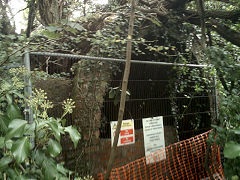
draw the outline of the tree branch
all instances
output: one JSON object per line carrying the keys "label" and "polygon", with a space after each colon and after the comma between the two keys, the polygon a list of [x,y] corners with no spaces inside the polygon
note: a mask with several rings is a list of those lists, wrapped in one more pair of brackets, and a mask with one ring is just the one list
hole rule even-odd
{"label": "tree branch", "polygon": [[2,66],[9,61],[11,56],[12,56],[18,52],[22,50],[28,46],[28,44],[24,46],[23,46],[19,49],[15,51],[9,55],[7,57],[4,61],[0,62],[0,68]]}
{"label": "tree branch", "polygon": [[136,7],[136,9],[144,13],[155,13],[159,15],[165,15],[161,12],[156,8],[149,9],[138,7]]}
{"label": "tree branch", "polygon": [[143,0],[139,0],[139,3],[144,5],[150,7],[155,4],[158,3],[158,0],[153,0],[155,1],[150,2]]}
{"label": "tree branch", "polygon": [[[219,21],[213,20],[211,20],[206,23],[206,27],[209,28],[214,31],[218,33],[221,37],[235,45],[240,47],[240,32],[234,30],[227,26],[222,23],[217,22]],[[187,20],[187,21],[192,24],[194,24],[200,26],[200,20],[192,17]],[[185,22],[184,19],[183,21]]]}
{"label": "tree branch", "polygon": [[[230,0],[214,0],[216,1],[226,3],[230,3]],[[192,0],[188,0],[188,2],[194,1]],[[205,0],[208,1],[210,0]]]}
{"label": "tree branch", "polygon": [[223,79],[223,74],[219,68],[216,68],[217,74],[219,78],[219,80],[220,80],[222,84],[224,89],[227,91],[229,91],[227,84],[224,78]]}
{"label": "tree branch", "polygon": [[[238,10],[227,11],[217,10],[213,10],[209,11],[205,10],[205,18],[218,18],[228,20],[235,21],[233,22],[238,21],[238,19],[240,16],[240,9],[236,9]],[[186,16],[190,16],[196,18],[200,18],[199,14],[198,13],[198,12],[190,10],[184,10],[183,12]]]}
{"label": "tree branch", "polygon": [[231,43],[236,45],[240,47],[240,32],[238,32],[221,23],[216,22],[218,21],[212,20],[211,23],[210,28],[215,31],[222,37],[228,41],[232,42]]}

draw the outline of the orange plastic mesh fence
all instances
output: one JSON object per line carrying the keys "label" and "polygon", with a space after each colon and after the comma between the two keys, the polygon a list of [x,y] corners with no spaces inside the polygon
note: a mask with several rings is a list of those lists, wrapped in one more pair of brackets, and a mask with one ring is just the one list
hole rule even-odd
{"label": "orange plastic mesh fence", "polygon": [[[206,141],[210,132],[210,131],[207,132],[186,140],[173,144],[150,155],[137,160],[130,163],[121,167],[113,169],[110,176],[110,179],[128,180],[129,179],[139,180],[143,179],[147,180],[160,179],[167,180],[174,179],[179,179],[183,180],[188,179],[224,179],[223,170],[221,165],[220,158],[219,149],[217,145],[208,146]],[[98,175],[97,179],[103,179],[104,173]]]}

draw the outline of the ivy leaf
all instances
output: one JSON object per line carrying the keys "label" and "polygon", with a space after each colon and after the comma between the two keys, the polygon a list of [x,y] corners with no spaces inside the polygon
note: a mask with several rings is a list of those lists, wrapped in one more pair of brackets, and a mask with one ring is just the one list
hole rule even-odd
{"label": "ivy leaf", "polygon": [[114,105],[116,106],[120,101],[120,97],[118,95],[114,100]]}
{"label": "ivy leaf", "polygon": [[6,169],[6,174],[8,174],[10,180],[11,179],[18,179],[19,178],[19,174],[16,173],[19,173],[15,170],[17,169],[13,169],[9,167]]}
{"label": "ivy leaf", "polygon": [[15,104],[9,104],[7,108],[6,113],[10,120],[17,119],[21,119],[22,117],[21,111],[20,111],[19,107]]}
{"label": "ivy leaf", "polygon": [[9,105],[12,104],[12,97],[8,94],[6,94],[6,98],[7,102]]}
{"label": "ivy leaf", "polygon": [[34,122],[30,124],[26,124],[24,135],[34,136],[35,126],[35,120]]}
{"label": "ivy leaf", "polygon": [[235,129],[233,130],[232,130],[235,134],[240,135],[240,129]]}
{"label": "ivy leaf", "polygon": [[47,30],[46,30],[42,32],[45,36],[51,39],[57,39],[61,37],[61,34],[55,32],[51,32]]}
{"label": "ivy leaf", "polygon": [[12,121],[11,122],[8,127],[8,131],[5,138],[7,140],[13,137],[19,137],[23,136],[23,135],[27,121],[19,119],[15,119]]}
{"label": "ivy leaf", "polygon": [[76,29],[69,27],[64,27],[64,30],[72,33],[75,35],[78,31]]}
{"label": "ivy leaf", "polygon": [[115,92],[112,88],[109,92],[109,98],[112,99],[113,99],[115,95]]}
{"label": "ivy leaf", "polygon": [[46,160],[46,156],[44,152],[39,149],[35,150],[37,151],[34,151],[33,155],[33,159],[34,159],[37,165],[42,166],[42,164],[44,160],[45,158]]}
{"label": "ivy leaf", "polygon": [[58,175],[58,173],[56,165],[53,160],[49,158],[45,158],[42,165],[43,165],[44,180],[45,179],[50,180],[55,179]]}
{"label": "ivy leaf", "polygon": [[77,129],[71,126],[67,126],[69,127],[65,127],[65,131],[69,133],[70,137],[74,144],[75,149],[76,148],[79,140],[80,140],[81,136],[79,132],[78,133]]}
{"label": "ivy leaf", "polygon": [[61,31],[62,29],[62,28],[55,26],[50,26],[46,27],[47,30],[51,32]]}
{"label": "ivy leaf", "polygon": [[19,93],[20,92],[15,90],[11,92],[16,95],[20,98],[24,99],[25,98],[23,94]]}
{"label": "ivy leaf", "polygon": [[68,169],[64,168],[62,164],[57,164],[57,170],[65,176],[67,176],[67,173],[70,171]]}
{"label": "ivy leaf", "polygon": [[152,16],[152,18],[148,18],[150,21],[159,27],[161,27],[162,26],[160,21],[156,18]]}
{"label": "ivy leaf", "polygon": [[9,156],[3,156],[5,157],[1,158],[0,163],[0,171],[4,170],[7,166],[8,168],[8,164],[12,162],[12,158]]}
{"label": "ivy leaf", "polygon": [[84,31],[86,29],[84,27],[77,23],[74,27],[75,28],[80,31]]}
{"label": "ivy leaf", "polygon": [[84,27],[77,23],[72,22],[68,22],[67,25],[80,31],[84,31],[86,29]]}
{"label": "ivy leaf", "polygon": [[3,132],[5,134],[7,131],[7,127],[10,120],[9,119],[6,115],[4,116],[5,115],[0,115],[0,132]]}
{"label": "ivy leaf", "polygon": [[15,142],[12,147],[12,151],[13,155],[16,159],[17,163],[21,163],[26,159],[29,154],[30,150],[30,143],[28,137],[24,137],[20,139]]}
{"label": "ivy leaf", "polygon": [[0,148],[3,148],[5,143],[4,140],[5,142],[5,138],[4,137],[0,137]]}
{"label": "ivy leaf", "polygon": [[240,156],[240,144],[234,142],[234,141],[230,141],[226,143],[224,149],[224,157],[226,158],[233,159]]}
{"label": "ivy leaf", "polygon": [[59,127],[61,125],[55,121],[50,121],[52,122],[48,122],[49,125],[52,130],[55,137],[58,141],[59,143],[60,141],[60,133],[61,135]]}
{"label": "ivy leaf", "polygon": [[47,150],[50,155],[55,158],[57,155],[61,153],[62,149],[62,148],[59,142],[55,141],[51,139],[50,139],[48,143],[48,149]]}
{"label": "ivy leaf", "polygon": [[8,150],[11,150],[13,143],[14,142],[10,139],[5,141],[5,145]]}

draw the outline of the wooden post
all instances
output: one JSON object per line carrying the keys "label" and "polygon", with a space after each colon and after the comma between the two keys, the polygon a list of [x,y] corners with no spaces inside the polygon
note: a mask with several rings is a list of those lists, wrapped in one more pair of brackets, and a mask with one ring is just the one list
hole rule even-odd
{"label": "wooden post", "polygon": [[124,113],[125,108],[126,94],[128,82],[128,77],[129,79],[131,61],[132,45],[133,28],[134,24],[134,18],[135,4],[135,0],[131,0],[131,11],[129,23],[128,32],[127,43],[126,56],[126,60],[124,74],[123,78],[122,87],[121,97],[119,110],[118,117],[118,121],[114,138],[113,146],[112,147],[110,156],[107,168],[107,171],[104,177],[105,180],[108,180],[112,169],[116,154],[117,145],[119,137],[120,131]]}

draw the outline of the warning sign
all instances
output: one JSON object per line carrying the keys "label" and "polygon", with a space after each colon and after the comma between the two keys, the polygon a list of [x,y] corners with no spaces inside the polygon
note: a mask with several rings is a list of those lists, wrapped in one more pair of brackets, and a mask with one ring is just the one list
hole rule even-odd
{"label": "warning sign", "polygon": [[[145,152],[145,156],[147,156],[161,149],[165,147],[164,132],[163,121],[163,117],[161,116],[158,117],[148,118],[143,119],[143,126],[144,140]],[[147,163],[148,164],[165,159],[166,159],[166,155],[164,150],[164,154],[160,157],[156,155],[156,157],[153,155],[150,159],[148,158],[146,159]]]}
{"label": "warning sign", "polygon": [[[133,144],[135,143],[135,139],[134,124],[134,120],[124,120],[123,119],[121,128],[118,142],[117,146],[127,145],[129,144]],[[113,144],[114,138],[117,125],[117,121],[111,121],[111,142],[113,146]]]}

